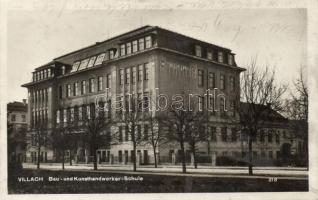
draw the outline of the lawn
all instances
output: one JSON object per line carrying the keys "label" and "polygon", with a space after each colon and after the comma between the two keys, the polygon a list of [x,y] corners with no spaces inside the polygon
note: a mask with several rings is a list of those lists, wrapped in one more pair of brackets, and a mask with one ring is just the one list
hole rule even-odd
{"label": "lawn", "polygon": [[[247,178],[225,177],[202,177],[180,176],[150,175],[130,175],[118,173],[93,172],[85,171],[60,171],[38,170],[25,169],[17,172],[10,172],[8,175],[8,188],[9,194],[19,194],[23,193],[28,194],[37,193],[41,194],[76,193],[152,193],[173,192],[177,193],[182,192],[271,192],[294,191],[308,191],[308,180],[291,180],[278,178],[276,182],[263,178]],[[43,177],[43,181],[33,182],[19,181],[19,179],[30,179],[33,177]]]}

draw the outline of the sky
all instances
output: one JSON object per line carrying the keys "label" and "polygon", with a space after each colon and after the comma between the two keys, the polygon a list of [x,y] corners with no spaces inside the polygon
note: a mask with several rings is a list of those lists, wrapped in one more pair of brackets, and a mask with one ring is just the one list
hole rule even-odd
{"label": "sky", "polygon": [[268,66],[276,71],[277,81],[291,85],[292,81],[297,78],[300,66],[306,66],[306,23],[306,11],[302,9],[226,9],[224,10],[90,10],[86,11],[72,10],[24,11],[9,11],[7,17],[7,100],[11,102],[27,98],[27,89],[21,87],[22,84],[30,82],[33,70],[59,56],[120,34],[145,25],[159,26],[189,36],[214,44],[231,49],[236,55],[236,63],[241,67],[245,68],[253,57],[257,57],[257,64],[262,67]]}

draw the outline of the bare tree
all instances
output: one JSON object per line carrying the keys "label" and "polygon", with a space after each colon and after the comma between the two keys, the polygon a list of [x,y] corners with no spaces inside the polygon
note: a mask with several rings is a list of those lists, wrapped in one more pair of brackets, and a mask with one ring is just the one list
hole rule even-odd
{"label": "bare tree", "polygon": [[193,163],[196,170],[197,168],[197,153],[196,155],[197,149],[197,144],[200,142],[204,142],[208,140],[207,134],[205,132],[205,127],[207,120],[207,112],[202,112],[204,111],[200,112],[193,113],[193,118],[187,126],[186,133],[186,140],[189,145],[191,151],[193,156]]}
{"label": "bare tree", "polygon": [[[167,111],[159,113],[158,118],[160,123],[169,128],[169,132],[166,136],[168,140],[178,142],[180,145],[180,149],[182,168],[182,172],[186,174],[186,163],[185,146],[188,141],[190,134],[195,134],[194,132],[190,132],[195,130],[193,124],[197,124],[200,120],[201,113],[196,110],[191,110],[194,109],[196,104],[189,104],[185,103],[185,92],[182,96],[183,102],[179,101],[180,105],[172,105]],[[191,131],[191,125],[193,129]]]}
{"label": "bare tree", "polygon": [[86,144],[90,147],[91,153],[92,155],[93,153],[93,164],[94,170],[97,170],[97,150],[100,146],[105,145],[110,142],[109,131],[113,122],[111,118],[112,117],[106,117],[105,115],[104,104],[101,102],[99,102],[99,105],[91,104],[82,107],[82,118],[80,126],[79,124],[79,129],[83,131],[82,132],[83,138]]}
{"label": "bare tree", "polygon": [[145,138],[144,137],[145,141],[146,144],[150,144],[152,146],[154,157],[154,163],[156,169],[158,166],[158,160],[157,153],[156,153],[159,147],[159,145],[164,143],[167,142],[166,136],[163,131],[160,125],[158,117],[153,114],[153,112],[149,112],[147,116],[144,120],[149,125],[150,129],[150,135]]}
{"label": "bare tree", "polygon": [[[119,112],[118,113],[116,122],[124,126],[125,127],[125,131],[127,135],[127,138],[129,134],[129,136],[133,146],[133,152],[132,156],[133,166],[133,171],[137,171],[137,158],[136,160],[137,154],[137,146],[143,141],[142,139],[141,130],[142,112],[139,111],[135,109],[131,109],[133,110],[126,110]],[[122,141],[124,136],[120,135],[118,136],[120,139],[118,140]],[[119,134],[122,134],[122,132],[119,132]]]}
{"label": "bare tree", "polygon": [[37,169],[40,169],[40,163],[43,158],[41,155],[41,148],[45,148],[48,144],[49,138],[49,130],[47,126],[47,123],[43,122],[37,122],[32,128],[30,133],[32,134],[30,135],[28,135],[27,140],[31,143],[30,146],[35,146],[37,150]]}
{"label": "bare tree", "polygon": [[290,98],[286,100],[285,105],[285,113],[289,119],[293,120],[291,124],[291,128],[296,132],[296,136],[303,139],[304,143],[302,150],[300,157],[308,162],[308,99],[309,101],[308,91],[308,87],[307,80],[305,74],[305,67],[302,66],[299,70],[299,77],[294,81],[293,86],[290,92]]}
{"label": "bare tree", "polygon": [[[67,149],[71,149],[75,140],[76,140],[76,137],[74,137],[74,134],[76,130],[76,126],[75,128],[73,121],[72,123],[70,119],[68,119],[68,121],[64,123],[64,122],[61,123],[55,126],[52,131],[53,132],[52,137],[52,147],[60,151],[62,154],[61,163],[62,161],[62,170],[66,169],[65,168],[65,152]],[[71,162],[70,160],[70,164],[71,166]],[[70,159],[71,161],[71,156]]]}
{"label": "bare tree", "polygon": [[241,130],[247,134],[248,138],[248,146],[249,158],[248,169],[249,175],[253,174],[252,152],[253,148],[253,140],[256,136],[258,131],[262,128],[262,124],[266,121],[271,119],[263,119],[268,114],[268,110],[271,109],[275,111],[282,111],[282,96],[285,92],[288,86],[281,84],[277,84],[275,77],[275,71],[270,71],[267,66],[261,70],[259,66],[257,65],[256,58],[254,58],[248,67],[246,72],[242,75],[241,80],[241,98],[246,103],[238,105],[238,112],[240,116],[240,120]]}

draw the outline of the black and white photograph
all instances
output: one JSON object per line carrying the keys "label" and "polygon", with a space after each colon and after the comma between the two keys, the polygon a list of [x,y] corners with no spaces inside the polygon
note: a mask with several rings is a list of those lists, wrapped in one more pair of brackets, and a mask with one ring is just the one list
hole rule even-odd
{"label": "black and white photograph", "polygon": [[316,114],[313,97],[316,85],[314,72],[311,68],[316,59],[311,38],[312,23],[309,9],[302,5],[291,7],[269,7],[274,5],[226,8],[229,4],[224,2],[224,7],[203,1],[172,1],[170,5],[141,1],[100,2],[100,8],[81,2],[62,1],[50,3],[35,1],[30,5],[19,1],[7,2],[4,23],[5,30],[1,35],[2,48],[1,77],[1,165],[6,178],[2,178],[3,190],[7,198],[18,199],[25,195],[46,194],[48,198],[56,198],[52,194],[148,195],[148,199],[161,194],[189,194],[196,198],[213,199],[214,195],[229,194],[234,199],[242,193],[247,195],[270,194],[279,199],[304,199],[317,198],[317,187],[310,180],[318,174],[311,174],[317,163],[317,135],[311,123]]}

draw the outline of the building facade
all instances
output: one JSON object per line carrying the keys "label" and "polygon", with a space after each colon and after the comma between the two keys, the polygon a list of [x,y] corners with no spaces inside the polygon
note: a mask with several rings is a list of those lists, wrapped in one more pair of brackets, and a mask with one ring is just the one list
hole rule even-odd
{"label": "building facade", "polygon": [[10,161],[23,162],[26,160],[26,139],[27,127],[28,109],[28,105],[25,98],[24,100],[23,98],[23,102],[16,102],[18,101],[12,102],[7,104],[7,117],[8,139],[8,158]]}
{"label": "building facade", "polygon": [[[240,74],[244,69],[236,65],[234,53],[229,49],[195,39],[155,26],[145,26],[140,28],[56,58],[52,61],[34,70],[32,82],[22,85],[28,89],[29,109],[28,123],[30,127],[29,135],[34,134],[34,130],[41,124],[45,126],[49,136],[53,128],[63,123],[81,121],[84,115],[92,112],[91,105],[99,101],[110,104],[112,108],[116,107],[119,100],[121,106],[126,107],[130,95],[134,99],[140,99],[146,97],[153,99],[163,94],[169,99],[173,99],[174,95],[186,93],[197,94],[199,104],[209,103],[217,112],[212,112],[204,130],[211,137],[199,145],[199,154],[210,162],[218,156],[244,156],[246,145],[237,127],[238,117],[233,108],[239,104]],[[120,142],[98,149],[99,162],[127,164],[132,161],[132,150],[131,139],[127,133],[125,125],[119,123],[111,129],[120,135]],[[255,148],[255,156],[273,161],[279,153],[284,138],[276,139],[270,135]],[[159,162],[168,163],[178,162],[178,146],[172,142],[168,144],[160,145],[156,152],[159,156]],[[137,146],[139,164],[149,164],[154,162],[154,152],[148,144]],[[89,149],[79,145],[76,149],[72,149],[70,153],[76,155],[73,159],[77,162],[89,162],[91,153]],[[54,161],[57,154],[49,144],[40,148],[43,161]],[[149,134],[149,124],[140,122],[136,127],[141,136]],[[31,162],[36,160],[37,151],[31,142],[27,155],[27,160]],[[204,95],[208,92],[225,96],[220,100],[205,100]],[[270,127],[267,131],[273,129],[283,135],[287,126],[283,126]],[[116,115],[116,109],[107,110],[107,115],[112,116]],[[149,107],[155,109],[156,104]]]}

